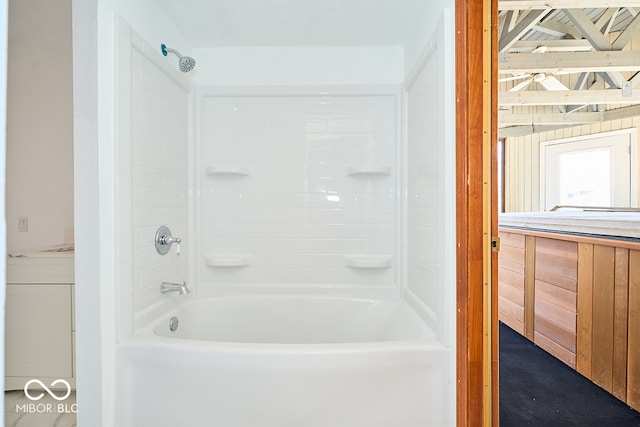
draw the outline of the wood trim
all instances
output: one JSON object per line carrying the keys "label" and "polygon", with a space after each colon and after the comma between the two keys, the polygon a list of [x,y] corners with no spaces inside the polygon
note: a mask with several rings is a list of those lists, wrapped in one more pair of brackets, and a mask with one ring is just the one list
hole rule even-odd
{"label": "wood trim", "polygon": [[535,320],[535,264],[536,252],[535,248],[536,242],[536,238],[532,236],[525,236],[525,311],[525,337],[531,341],[534,342]]}
{"label": "wood trim", "polygon": [[592,381],[607,391],[612,392],[613,375],[614,325],[615,259],[615,248],[598,245],[594,245],[593,264],[593,312],[592,335]]}
{"label": "wood trim", "polygon": [[628,320],[628,333],[627,337],[628,347],[627,374],[627,394],[626,403],[637,410],[640,408],[640,387],[633,387],[632,385],[640,384],[640,251],[629,251],[629,282],[628,299],[629,303]]}
{"label": "wood trim", "polygon": [[627,375],[627,355],[628,349],[627,336],[628,324],[629,270],[629,250],[621,248],[615,248],[615,279],[614,302],[615,306],[614,319],[613,379],[612,388],[612,394],[621,400],[626,401]]}
{"label": "wood trim", "polygon": [[[500,202],[498,198],[500,193],[504,198],[504,186],[501,192],[498,191],[498,109],[497,105],[498,95],[498,30],[498,0],[490,0],[491,19],[490,17],[491,31],[490,58],[491,62],[490,75],[491,98],[490,107],[490,135],[489,142],[491,146],[491,236],[499,236],[498,228],[499,206],[504,206],[504,199]],[[491,281],[490,285],[492,290],[491,312],[492,332],[490,336],[492,347],[492,376],[491,380],[492,388],[492,426],[499,427],[499,349],[498,316],[499,312],[498,299],[498,252],[492,252],[491,269]],[[504,172],[504,163],[501,168]]]}
{"label": "wood trim", "polygon": [[[488,250],[491,261],[497,259],[483,243],[491,230],[484,230],[485,197],[487,184],[494,185],[483,169],[487,158],[483,143],[486,137],[492,143],[489,155],[494,151],[497,130],[485,128],[486,110],[491,107],[490,125],[495,118],[495,98],[488,107],[485,94],[487,82],[491,88],[496,70],[489,67],[492,77],[483,74],[486,57],[494,59],[487,50],[484,25],[486,14],[486,4],[490,4],[493,11],[497,8],[497,0],[456,0],[455,7],[456,35],[456,201],[457,285],[456,296],[457,352],[456,357],[457,379],[457,396],[456,413],[458,426],[497,424],[497,385],[497,375],[491,375],[492,394],[489,401],[493,408],[486,407],[484,382],[485,369],[488,364],[492,373],[497,372],[497,334],[490,334],[490,350],[488,354],[494,360],[488,360],[485,352],[483,331],[487,326],[484,319],[489,319],[489,330],[497,326],[497,314],[494,301],[497,297],[497,274],[491,269],[488,295],[491,299],[487,313],[484,299],[485,259]],[[491,198],[491,223],[495,222],[493,203]]]}
{"label": "wood trim", "polygon": [[591,244],[636,250],[640,250],[640,242],[606,238],[593,236],[585,236],[551,232],[528,229],[522,229],[506,227],[501,227],[498,229],[502,232],[527,235],[552,239],[559,240],[571,241],[580,243]]}
{"label": "wood trim", "polygon": [[587,378],[591,378],[592,370],[592,353],[593,339],[592,335],[593,319],[593,267],[594,245],[585,243],[579,243],[578,248],[578,281],[577,304],[577,335],[576,370]]}

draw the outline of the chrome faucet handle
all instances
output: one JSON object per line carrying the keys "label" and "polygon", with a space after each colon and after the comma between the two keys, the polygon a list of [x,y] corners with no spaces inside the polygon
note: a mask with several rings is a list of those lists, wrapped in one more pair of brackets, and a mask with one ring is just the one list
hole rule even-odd
{"label": "chrome faucet handle", "polygon": [[172,244],[176,242],[176,255],[180,255],[180,244],[182,239],[178,237],[173,237],[170,229],[167,226],[163,225],[157,229],[155,236],[155,247],[157,251],[160,255],[164,255],[168,253]]}

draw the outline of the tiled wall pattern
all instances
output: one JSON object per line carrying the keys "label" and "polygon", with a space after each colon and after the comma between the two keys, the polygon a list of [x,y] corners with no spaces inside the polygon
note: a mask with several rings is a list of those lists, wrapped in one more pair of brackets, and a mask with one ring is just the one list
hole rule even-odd
{"label": "tiled wall pattern", "polygon": [[[187,91],[149,58],[138,49],[133,48],[131,58],[131,135],[130,160],[132,229],[131,244],[132,297],[131,301],[135,328],[141,326],[163,305],[178,300],[174,294],[163,295],[158,291],[161,281],[183,282],[188,280],[188,241],[187,237],[188,203],[188,157],[187,128],[188,124]],[[163,224],[168,226],[176,237],[182,237],[181,256],[177,256],[175,243],[168,254],[161,256],[155,251],[154,238],[157,228]],[[127,161],[123,158],[120,162],[126,165]],[[148,45],[143,44],[143,51]]]}
{"label": "tiled wall pattern", "polygon": [[441,81],[442,57],[438,51],[434,39],[421,69],[408,90],[407,169],[407,204],[408,208],[407,225],[407,291],[419,300],[433,328],[442,339],[444,323],[445,293],[446,280],[444,276],[445,266],[445,248],[449,239],[446,234],[447,226],[447,215],[453,217],[455,212],[447,212],[445,201],[446,184],[445,165],[446,147],[443,97],[441,93]]}
{"label": "tiled wall pattern", "polygon": [[201,189],[201,287],[257,285],[391,287],[396,285],[397,255],[397,186],[398,126],[396,94],[375,96],[249,96],[245,97],[203,96],[201,107]]}

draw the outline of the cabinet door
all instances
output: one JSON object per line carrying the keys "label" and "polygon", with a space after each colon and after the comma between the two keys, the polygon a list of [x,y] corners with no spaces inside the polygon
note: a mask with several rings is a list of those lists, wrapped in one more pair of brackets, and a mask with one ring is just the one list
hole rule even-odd
{"label": "cabinet door", "polygon": [[37,284],[39,285],[23,284],[16,285],[8,284],[6,299],[5,346],[5,375],[38,378],[48,377],[61,378],[72,376],[72,362],[71,285]]}

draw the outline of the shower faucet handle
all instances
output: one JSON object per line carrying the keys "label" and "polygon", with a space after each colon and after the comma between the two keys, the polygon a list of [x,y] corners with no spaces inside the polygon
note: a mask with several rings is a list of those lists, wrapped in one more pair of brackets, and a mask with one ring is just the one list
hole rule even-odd
{"label": "shower faucet handle", "polygon": [[170,229],[167,226],[163,225],[158,228],[155,237],[155,246],[157,251],[160,255],[164,255],[168,253],[172,244],[176,242],[176,255],[180,255],[180,244],[182,239],[178,237],[173,237]]}

